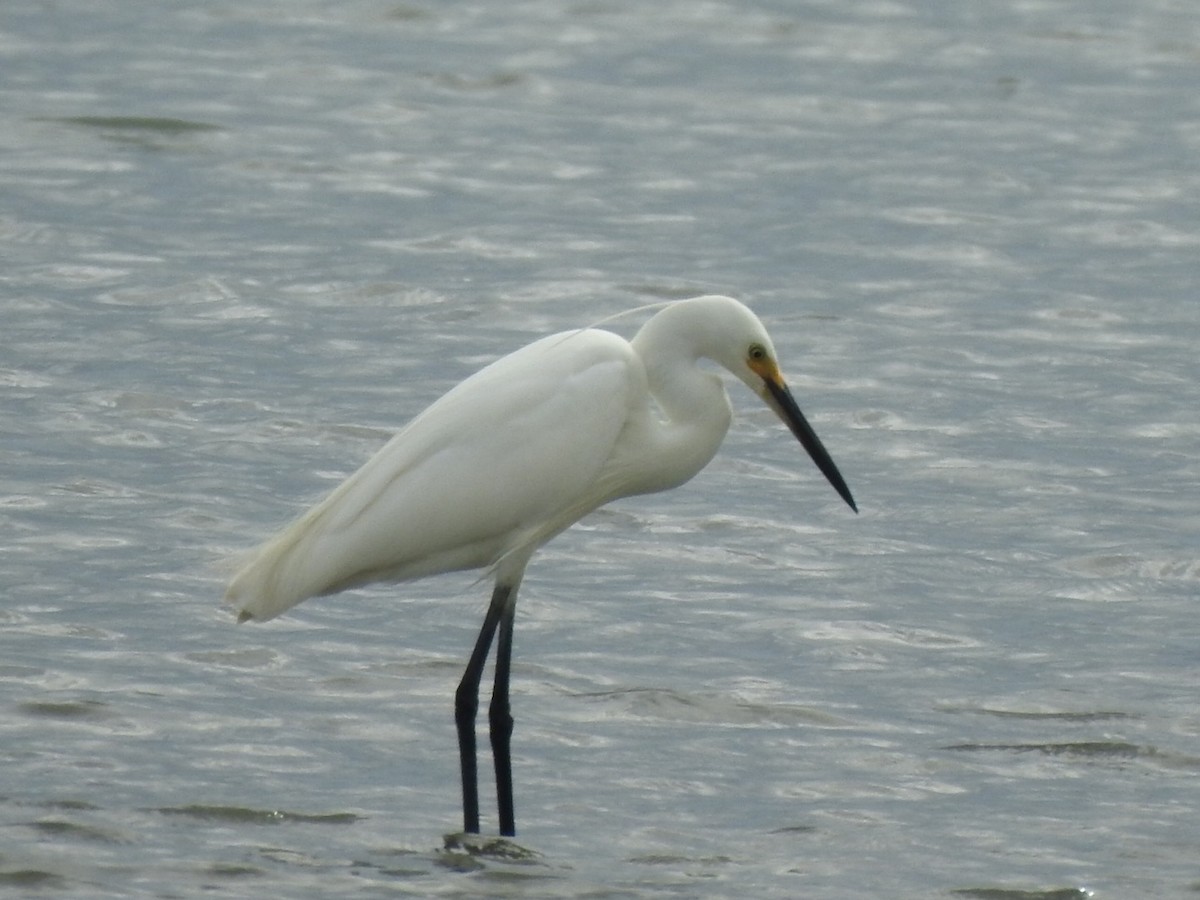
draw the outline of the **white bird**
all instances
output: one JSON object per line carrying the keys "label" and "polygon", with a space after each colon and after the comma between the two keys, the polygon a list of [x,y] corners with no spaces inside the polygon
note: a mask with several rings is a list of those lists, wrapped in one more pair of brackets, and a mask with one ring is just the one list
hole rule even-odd
{"label": "white bird", "polygon": [[373,582],[401,582],[448,571],[487,568],[496,578],[491,603],[456,695],[465,832],[479,833],[475,722],[482,671],[496,631],[500,630],[489,722],[497,784],[500,834],[515,835],[510,748],[509,674],[516,595],[532,552],[588,513],[617,498],[671,489],[691,479],[713,458],[730,425],[732,409],[721,377],[697,364],[703,359],[714,360],[746,384],[785,422],[841,497],[857,512],[856,504],[838,469],[798,407],[782,375],[771,340],[759,319],[742,303],[725,296],[706,296],[666,304],[629,342],[609,331],[592,328],[553,334],[505,356],[463,381],[416,417],[330,495],[252,553],[233,577],[225,597],[242,621],[272,619],[302,600]]}

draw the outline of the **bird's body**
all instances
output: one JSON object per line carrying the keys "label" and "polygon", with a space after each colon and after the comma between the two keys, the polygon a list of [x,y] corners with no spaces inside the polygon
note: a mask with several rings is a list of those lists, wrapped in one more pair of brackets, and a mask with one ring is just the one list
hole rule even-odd
{"label": "bird's body", "polygon": [[[520,557],[574,520],[561,521],[583,505],[575,519],[599,505],[591,500],[611,451],[629,416],[624,411],[632,397],[645,394],[644,377],[623,340],[608,332],[594,331],[583,334],[550,336],[506,356],[462,382],[419,415],[325,499],[261,549],[230,587],[230,597],[243,615],[259,620],[269,619],[306,598],[373,581],[403,581],[448,571],[496,566],[507,557]],[[595,414],[579,417],[570,414],[585,407]],[[611,401],[594,408],[593,398],[602,396]]]}
{"label": "bird's body", "polygon": [[[242,620],[269,620],[304,599],[378,581],[405,581],[453,570],[491,568],[497,581],[494,600],[457,697],[466,830],[479,830],[474,783],[474,697],[495,629],[501,632],[492,728],[498,780],[503,783],[508,765],[507,734],[498,748],[496,732],[512,731],[507,711],[508,658],[516,592],[531,554],[541,545],[591,511],[619,497],[670,489],[690,479],[714,457],[731,421],[731,407],[721,377],[698,366],[700,358],[711,359],[737,375],[785,420],[844,499],[854,507],[848,488],[788,392],[764,327],[749,309],[728,297],[704,297],[670,304],[648,321],[631,343],[605,330],[588,329],[547,336],[497,361],[459,384],[410,422],[370,460],[321,502],[251,554],[231,581],[226,597]],[[501,784],[501,832],[513,834],[510,779],[507,809]]]}

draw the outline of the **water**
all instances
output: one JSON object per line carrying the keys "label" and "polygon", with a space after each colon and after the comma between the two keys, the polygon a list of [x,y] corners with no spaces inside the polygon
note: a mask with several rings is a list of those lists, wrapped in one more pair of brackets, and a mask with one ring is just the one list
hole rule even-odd
{"label": "water", "polygon": [[[165,4],[91,1],[5,4],[0,233],[3,545],[0,551],[0,880],[6,895],[35,897],[344,896],[1166,897],[1196,892],[1200,769],[1196,364],[1198,14],[1180,0],[984,4],[939,2],[514,4],[327,2]],[[309,603],[269,626],[236,628],[219,608],[221,558],[262,538],[364,460],[394,428],[479,365],[537,336],[652,301],[706,291],[741,295],[767,320],[800,399],[861,503],[853,517],[758,402],[738,388],[739,419],[716,463],[686,489],[602,510],[543,550],[531,567],[519,608],[514,686],[518,841],[532,861],[441,849],[460,818],[450,699],[488,593],[469,574]],[[485,828],[495,826],[490,784],[483,784]]]}

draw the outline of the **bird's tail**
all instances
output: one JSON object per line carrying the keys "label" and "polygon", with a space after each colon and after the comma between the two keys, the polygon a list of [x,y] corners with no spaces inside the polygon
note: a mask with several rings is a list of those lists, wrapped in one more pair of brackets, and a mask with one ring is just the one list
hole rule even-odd
{"label": "bird's tail", "polygon": [[234,562],[236,570],[227,588],[223,602],[236,614],[239,623],[250,621],[266,621],[276,617],[303,600],[320,592],[319,588],[314,590],[312,574],[305,560],[311,558],[305,537],[296,529],[289,529]]}

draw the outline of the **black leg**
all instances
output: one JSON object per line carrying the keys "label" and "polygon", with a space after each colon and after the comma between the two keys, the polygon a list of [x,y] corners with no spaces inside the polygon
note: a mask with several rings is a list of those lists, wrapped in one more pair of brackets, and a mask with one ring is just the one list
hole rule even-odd
{"label": "black leg", "polygon": [[509,598],[513,590],[505,585],[497,584],[475,646],[456,692],[455,715],[459,742],[463,797],[464,831],[468,833],[479,833],[479,813],[476,742],[474,722],[478,707],[478,693],[484,666],[497,627],[510,605]]}
{"label": "black leg", "polygon": [[498,802],[498,808],[501,836],[515,836],[515,824],[510,746],[513,723],[509,701],[509,681],[515,608],[515,602],[509,602],[499,623],[499,636],[495,669],[495,680],[489,712],[490,740],[493,752]]}

